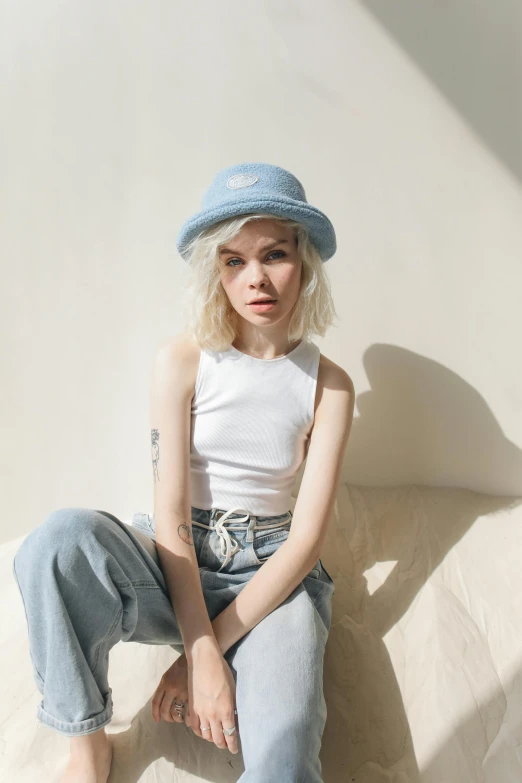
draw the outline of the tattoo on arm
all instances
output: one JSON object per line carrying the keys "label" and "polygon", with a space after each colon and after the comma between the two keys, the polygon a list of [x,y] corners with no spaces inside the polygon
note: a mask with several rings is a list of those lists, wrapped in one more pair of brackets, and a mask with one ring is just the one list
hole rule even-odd
{"label": "tattoo on arm", "polygon": [[154,482],[159,481],[158,463],[159,463],[159,429],[152,429],[151,432],[152,463],[153,465],[153,474]]}
{"label": "tattoo on arm", "polygon": [[186,525],[180,525],[178,528],[178,533],[181,539],[190,546],[194,546],[193,541],[192,531],[190,527]]}
{"label": "tattoo on arm", "polygon": [[[154,481],[159,481],[159,473],[158,469],[159,459],[159,429],[151,429],[151,436],[152,458]],[[184,525],[180,525],[178,528],[178,533],[181,539],[190,546],[194,546],[191,527]]]}

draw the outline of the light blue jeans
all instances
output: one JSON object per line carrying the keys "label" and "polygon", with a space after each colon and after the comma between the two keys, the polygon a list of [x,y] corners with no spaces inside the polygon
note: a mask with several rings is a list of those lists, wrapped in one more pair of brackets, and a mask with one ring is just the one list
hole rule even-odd
{"label": "light blue jeans", "polygon": [[[154,516],[144,513],[134,514],[131,527],[107,512],[75,507],[56,510],[25,538],[14,557],[13,572],[24,603],[35,682],[43,698],[37,709],[37,719],[69,738],[94,732],[110,723],[113,714],[112,691],[107,680],[109,650],[119,641],[174,646],[180,653],[184,647],[156,550]],[[322,782],[319,754],[326,717],[326,706],[323,693],[323,656],[331,621],[332,580],[319,561],[286,600],[224,653],[236,683],[236,702],[240,744],[245,768],[240,782],[318,783]],[[229,514],[220,509],[204,510],[192,507],[192,529],[205,603],[211,621],[230,604],[257,570],[287,538],[292,521],[291,511],[279,516],[257,517],[239,509]]]}

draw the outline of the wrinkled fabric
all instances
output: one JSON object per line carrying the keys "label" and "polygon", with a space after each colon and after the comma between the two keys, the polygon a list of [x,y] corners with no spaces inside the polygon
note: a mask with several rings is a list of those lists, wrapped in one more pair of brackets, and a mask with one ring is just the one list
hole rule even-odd
{"label": "wrinkled fabric", "polygon": [[[24,603],[34,680],[43,698],[37,709],[38,721],[66,736],[81,736],[107,726],[112,720],[114,705],[108,676],[109,652],[119,641],[183,648],[181,632],[174,613],[156,549],[154,515],[135,513],[130,527],[108,512],[83,508],[64,508],[55,511],[23,541],[13,560],[13,573]],[[224,654],[236,680],[236,704],[244,769],[242,783],[272,780],[322,781],[319,753],[327,714],[323,690],[323,655],[330,625],[333,582],[319,561],[290,596]],[[217,509],[206,511],[192,507],[192,528],[204,599],[211,621],[226,608],[262,565],[288,537],[292,518],[291,512],[275,517],[259,517]]]}
{"label": "wrinkled fabric", "polygon": [[[522,572],[519,561],[522,544],[522,506],[520,500],[478,493],[466,489],[407,485],[396,487],[355,486],[341,482],[321,559],[335,583],[331,625],[324,657],[324,693],[328,712],[320,753],[324,783],[355,780],[361,783],[517,783],[522,777],[520,754],[522,683],[519,670],[522,657]],[[153,723],[150,700],[162,674],[177,657],[171,646],[129,642],[115,644],[109,656],[109,681],[114,695],[114,715],[107,729],[115,745],[112,776],[116,783],[132,780],[141,783],[235,783],[244,772],[242,753],[234,755],[198,737],[183,724]],[[0,545],[1,624],[0,773],[1,781],[60,783],[69,744],[34,718],[41,697],[33,679],[23,604],[11,572],[13,557],[24,539],[19,537]],[[276,661],[267,661],[267,666],[277,669],[285,650],[283,642]],[[259,722],[258,731],[262,732],[271,715]],[[270,703],[273,714],[278,711],[278,700]]]}

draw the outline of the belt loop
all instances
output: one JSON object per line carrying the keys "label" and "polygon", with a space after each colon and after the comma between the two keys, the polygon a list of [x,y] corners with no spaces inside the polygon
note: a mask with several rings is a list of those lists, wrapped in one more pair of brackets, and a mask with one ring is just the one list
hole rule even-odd
{"label": "belt loop", "polygon": [[246,539],[246,542],[251,543],[253,542],[254,538],[254,530],[257,523],[257,517],[251,515],[249,522]]}

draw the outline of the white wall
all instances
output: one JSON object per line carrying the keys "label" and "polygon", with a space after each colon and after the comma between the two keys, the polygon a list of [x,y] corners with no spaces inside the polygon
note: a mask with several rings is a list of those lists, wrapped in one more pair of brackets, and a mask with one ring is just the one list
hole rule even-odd
{"label": "white wall", "polygon": [[[338,235],[338,253],[326,264],[342,325],[317,341],[323,352],[350,372],[358,398],[342,480],[361,485],[419,484],[457,486],[494,494],[522,495],[522,391],[520,380],[521,187],[513,161],[516,149],[506,143],[503,156],[484,131],[434,76],[435,45],[430,47],[430,69],[417,58],[410,28],[403,40],[387,19],[355,2],[168,2],[32,1],[2,4],[2,175],[0,188],[2,279],[2,505],[0,540],[10,540],[40,524],[54,507],[85,506],[108,510],[124,519],[152,505],[148,387],[153,353],[159,341],[183,328],[179,310],[187,268],[174,247],[180,223],[199,208],[200,195],[220,168],[243,161],[267,161],[290,169],[303,183],[309,201],[330,215]],[[515,78],[506,82],[516,123],[521,117]],[[509,4],[481,4],[483,26]],[[466,46],[462,46],[462,70],[469,74]],[[491,91],[485,91],[482,115],[487,115]],[[506,41],[489,39],[501,54]],[[450,49],[458,75],[457,45]],[[438,13],[453,13],[446,3]]]}

